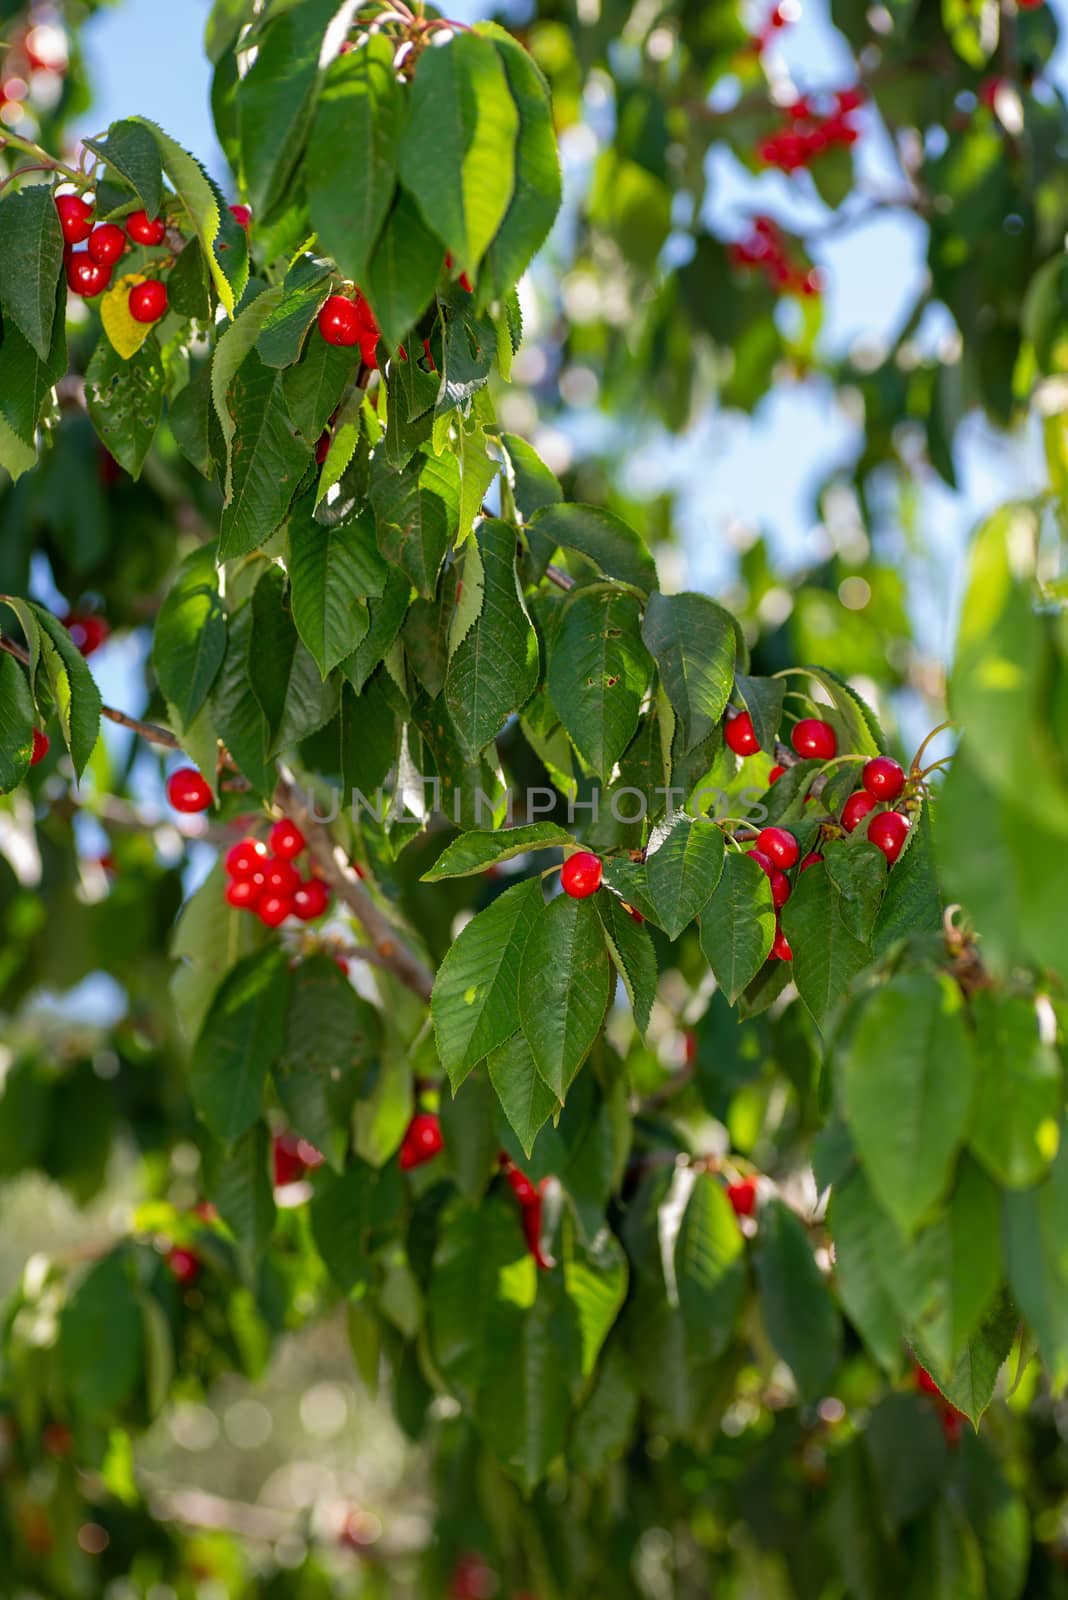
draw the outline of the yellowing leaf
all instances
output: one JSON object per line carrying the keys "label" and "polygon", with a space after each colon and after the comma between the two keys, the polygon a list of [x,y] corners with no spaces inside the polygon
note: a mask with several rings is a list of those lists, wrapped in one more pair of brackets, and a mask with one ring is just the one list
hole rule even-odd
{"label": "yellowing leaf", "polygon": [[129,308],[129,296],[131,288],[145,281],[145,275],[132,273],[122,276],[103,296],[100,303],[101,318],[106,335],[116,352],[125,360],[130,360],[139,350],[152,331],[153,324],[139,322],[132,317]]}

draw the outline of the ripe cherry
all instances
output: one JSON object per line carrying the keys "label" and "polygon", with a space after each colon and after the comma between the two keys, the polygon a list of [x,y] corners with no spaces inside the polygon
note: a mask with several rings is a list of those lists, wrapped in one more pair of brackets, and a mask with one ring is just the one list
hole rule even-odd
{"label": "ripe cherry", "polygon": [[745,853],[752,858],[769,879],[775,869],[771,861],[761,850],[753,848]]}
{"label": "ripe cherry", "polygon": [[93,208],[79,196],[71,194],[62,194],[55,197],[55,203],[65,244],[69,246],[83,242],[89,237],[92,227]]}
{"label": "ripe cherry", "polygon": [[761,748],[756,737],[750,714],[745,710],[729,718],[725,725],[724,736],[727,746],[738,756],[748,756],[756,753]]}
{"label": "ripe cherry", "polygon": [[47,735],[35,726],[32,731],[32,750],[30,762],[30,766],[36,766],[47,756],[50,746],[50,741]]}
{"label": "ripe cherry", "polygon": [[777,910],[781,908],[789,898],[791,893],[791,886],[790,881],[786,874],[778,869],[773,869],[770,878],[773,905]]}
{"label": "ripe cherry", "polygon": [[799,871],[803,871],[823,860],[822,854],[813,851],[808,853],[801,861]]}
{"label": "ripe cherry", "polygon": [[337,346],[346,347],[354,346],[360,342],[361,319],[355,302],[346,296],[335,294],[328,297],[319,312],[317,322],[320,334],[327,343]]}
{"label": "ripe cherry", "polygon": [[756,844],[757,850],[763,854],[776,866],[784,870],[788,870],[795,865],[799,857],[799,847],[796,839],[789,831],[778,827],[768,827],[761,830],[757,837]]}
{"label": "ripe cherry", "polygon": [[225,890],[225,899],[230,906],[236,909],[252,909],[258,904],[264,889],[262,873],[255,876],[231,880]]}
{"label": "ripe cherry", "polygon": [[785,961],[793,961],[793,951],[780,926],[776,922],[776,932],[770,952],[770,958]]}
{"label": "ripe cherry", "polygon": [[104,223],[95,227],[89,236],[87,246],[89,254],[95,262],[110,267],[121,258],[127,246],[127,239],[122,229],[114,223]]}
{"label": "ripe cherry", "polygon": [[320,878],[311,878],[298,886],[292,895],[294,912],[301,921],[311,921],[325,913],[329,906],[330,896],[326,885]]}
{"label": "ripe cherry", "polygon": [[252,214],[249,207],[241,203],[235,203],[228,208],[239,225],[248,233],[250,227]]}
{"label": "ripe cherry", "polygon": [[402,1170],[410,1170],[431,1160],[441,1151],[444,1143],[438,1117],[427,1113],[418,1113],[411,1119],[400,1148],[399,1161]]}
{"label": "ripe cherry", "polygon": [[837,738],[833,727],[824,720],[813,718],[804,718],[796,723],[791,733],[791,741],[795,750],[801,757],[825,761],[834,757],[837,752]]}
{"label": "ripe cherry", "polygon": [[357,294],[355,304],[359,325],[359,340],[362,364],[377,370],[377,346],[381,336],[378,324],[370,306],[362,294]]}
{"label": "ripe cherry", "polygon": [[784,766],[776,764],[770,770],[768,776],[768,781],[769,787],[776,782],[783,775],[786,770]]}
{"label": "ripe cherry", "polygon": [[273,824],[269,836],[269,847],[274,856],[284,860],[292,860],[306,848],[306,841],[300,829],[292,821],[284,818]]}
{"label": "ripe cherry", "polygon": [[561,884],[565,893],[572,898],[585,899],[595,893],[600,886],[602,879],[602,864],[599,858],[590,852],[580,851],[568,857],[561,870]]}
{"label": "ripe cherry", "polygon": [[863,819],[873,810],[877,802],[865,788],[852,793],[845,802],[841,815],[841,824],[847,832],[852,833]]}
{"label": "ripe cherry", "polygon": [[291,898],[275,893],[265,893],[255,907],[256,913],[262,922],[267,926],[273,928],[280,926],[293,911],[293,904]]}
{"label": "ripe cherry", "polygon": [[141,323],[155,323],[163,317],[168,309],[168,296],[166,286],[159,280],[149,279],[132,287],[129,294],[128,305],[131,318]]}
{"label": "ripe cherry", "polygon": [[280,895],[290,899],[301,886],[300,875],[290,862],[269,857],[264,866],[265,892],[269,895]]}
{"label": "ripe cherry", "polygon": [[176,1246],[167,1255],[167,1264],[174,1277],[184,1287],[191,1287],[197,1280],[201,1271],[201,1261],[194,1252]]}
{"label": "ripe cherry", "polygon": [[284,1187],[302,1180],[306,1172],[306,1165],[301,1152],[302,1141],[296,1133],[288,1132],[275,1136],[273,1141],[272,1152],[274,1183],[275,1187]]}
{"label": "ripe cherry", "polygon": [[254,875],[263,871],[268,857],[267,849],[263,842],[251,837],[247,837],[240,840],[229,849],[225,858],[225,870],[230,877],[236,879],[251,879]]}
{"label": "ripe cherry", "polygon": [[752,1215],[755,1208],[757,1193],[757,1186],[754,1179],[744,1179],[727,1186],[727,1197],[736,1215],[740,1217]]}
{"label": "ripe cherry", "polygon": [[904,770],[898,762],[889,757],[881,756],[868,761],[863,768],[861,779],[864,790],[876,800],[892,804],[900,795],[904,789],[906,778]]}
{"label": "ripe cherry", "polygon": [[538,1192],[535,1186],[525,1174],[513,1165],[509,1165],[506,1171],[506,1179],[522,1207],[532,1204],[537,1198]]}
{"label": "ripe cherry", "polygon": [[917,1362],[914,1369],[915,1380],[918,1390],[939,1399],[943,1398],[941,1391],[932,1376]]}
{"label": "ripe cherry", "polygon": [[317,466],[321,466],[329,453],[332,437],[330,429],[326,427],[320,435],[315,448],[315,462]]}
{"label": "ripe cherry", "polygon": [[166,224],[161,218],[149,218],[144,210],[136,210],[126,218],[126,231],[131,241],[140,245],[152,247],[160,245],[166,237]]}
{"label": "ripe cherry", "polygon": [[85,658],[91,655],[109,638],[110,630],[104,619],[93,615],[69,612],[60,619],[62,624],[68,631],[75,646]]}
{"label": "ripe cherry", "polygon": [[692,1030],[688,1030],[684,1038],[684,1056],[686,1067],[692,1067],[696,1065],[699,1053],[699,1048],[697,1034]]}
{"label": "ripe cherry", "polygon": [[540,1189],[535,1191],[534,1198],[522,1206],[522,1224],[527,1247],[538,1268],[542,1270],[550,1270],[551,1264],[543,1253],[541,1246],[542,1196]]}
{"label": "ripe cherry", "polygon": [[212,804],[213,798],[211,789],[200,773],[192,768],[181,768],[171,774],[167,781],[167,793],[170,804],[177,811],[184,813],[198,813],[207,810]]}
{"label": "ripe cherry", "polygon": [[909,830],[909,819],[900,813],[891,811],[875,815],[868,824],[867,838],[881,850],[890,864],[894,864],[900,855]]}
{"label": "ripe cherry", "polygon": [[111,276],[111,268],[92,259],[88,252],[71,252],[66,254],[66,275],[68,286],[71,292],[83,298],[92,298],[101,293],[109,284]]}

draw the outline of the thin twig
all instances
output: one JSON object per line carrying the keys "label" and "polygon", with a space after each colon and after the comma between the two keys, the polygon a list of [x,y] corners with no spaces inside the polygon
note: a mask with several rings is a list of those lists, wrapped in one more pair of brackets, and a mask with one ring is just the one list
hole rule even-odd
{"label": "thin twig", "polygon": [[[102,705],[101,714],[110,721],[129,729],[150,742],[176,750],[181,748],[179,740],[169,731],[155,724],[144,721],[108,705]],[[0,636],[0,650],[9,654],[26,666],[30,665],[30,658],[25,649],[6,637]]]}

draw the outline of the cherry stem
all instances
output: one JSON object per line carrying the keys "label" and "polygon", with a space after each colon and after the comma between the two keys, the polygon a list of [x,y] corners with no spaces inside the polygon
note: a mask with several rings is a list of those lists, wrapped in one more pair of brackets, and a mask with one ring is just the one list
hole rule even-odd
{"label": "cherry stem", "polygon": [[924,754],[931,742],[941,733],[954,726],[955,722],[951,719],[943,722],[930,731],[914,755],[910,770],[913,776],[920,774],[920,764]]}
{"label": "cherry stem", "polygon": [[[37,170],[54,171],[62,174],[80,188],[90,187],[84,174],[53,157],[39,145],[10,133],[0,133],[0,152],[10,149],[19,151],[34,158],[36,166],[20,170]],[[18,176],[17,171],[10,176]]]}

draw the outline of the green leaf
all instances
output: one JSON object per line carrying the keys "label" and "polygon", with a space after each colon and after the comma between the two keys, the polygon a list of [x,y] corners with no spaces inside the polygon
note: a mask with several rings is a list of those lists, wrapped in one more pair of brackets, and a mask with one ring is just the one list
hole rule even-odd
{"label": "green leaf", "polygon": [[515,533],[511,525],[488,518],[479,525],[476,536],[483,567],[484,595],[481,614],[451,656],[445,686],[445,700],[468,757],[473,761],[500,730],[507,717],[519,711],[537,687],[539,660],[538,640],[518,587],[515,568]]}
{"label": "green leaf", "polygon": [[388,568],[386,583],[381,599],[373,598],[369,601],[370,625],[367,635],[352,656],[341,663],[341,668],[356,694],[360,694],[370,676],[394,643],[408,608],[411,595],[410,581],[404,573],[394,568]]}
{"label": "green leaf", "polygon": [[458,1198],[447,1205],[440,1218],[428,1297],[429,1335],[436,1368],[449,1388],[471,1408],[482,1383],[490,1356],[491,1329],[497,1295],[520,1294],[527,1306],[535,1300],[537,1268],[529,1255],[512,1198],[495,1190],[477,1211]]}
{"label": "green leaf", "polygon": [[211,711],[220,736],[242,772],[259,794],[267,794],[273,788],[274,772],[267,764],[270,730],[250,680],[250,647],[253,630],[253,607],[247,601],[231,614],[225,655],[210,696]]}
{"label": "green leaf", "polygon": [[373,252],[367,271],[366,292],[385,341],[392,349],[398,345],[432,301],[442,265],[442,245],[437,236],[425,226],[415,201],[402,187],[397,193]]}
{"label": "green leaf", "polygon": [[184,560],[161,606],[153,635],[152,664],[162,693],[186,726],[191,724],[207,699],[226,652],[227,631],[213,547],[207,544],[192,551]]}
{"label": "green leaf", "polygon": [[305,503],[290,520],[288,528],[289,571],[293,618],[301,638],[313,656],[323,678],[360,646],[371,624],[365,598],[381,592],[386,570],[379,556],[370,519],[366,517],[328,527],[316,523]]}
{"label": "green leaf", "polygon": [[458,268],[473,273],[505,217],[515,188],[515,148],[520,120],[500,55],[490,42],[469,32],[457,34],[440,48],[425,50],[408,94],[409,114],[399,145],[398,166],[402,182],[416,200],[426,222],[454,257]]}
{"label": "green leaf", "polygon": [[560,1102],[600,1032],[611,996],[611,970],[600,921],[591,902],[560,895],[540,910],[525,944],[519,976],[519,1017],[539,1072]]}
{"label": "green leaf", "polygon": [[[534,515],[544,507],[557,504],[563,499],[563,491],[557,478],[529,443],[516,434],[502,432],[499,439],[507,455],[513,486],[513,495],[520,515],[528,525]],[[546,561],[551,553],[551,548],[546,555]]]}
{"label": "green leaf", "polygon": [[148,130],[158,146],[164,172],[171,181],[188,220],[186,224],[200,242],[220,300],[231,318],[248,281],[248,253],[246,235],[224,205],[218,188],[197,160],[174,141],[155,123],[143,117],[129,119]]}
{"label": "green leaf", "polygon": [[162,416],[165,376],[158,340],[152,334],[129,360],[122,359],[106,339],[99,342],[85,374],[87,410],[98,434],[109,452],[134,479],[138,478]]}
{"label": "green leaf", "polygon": [[255,1260],[265,1252],[274,1228],[276,1213],[273,1190],[272,1153],[271,1135],[264,1120],[257,1120],[247,1132],[229,1145],[211,1144],[206,1152],[205,1177],[208,1196],[248,1257]]}
{"label": "green leaf", "polygon": [[1026,1188],[1042,1179],[1060,1141],[1058,1122],[1064,1099],[1062,1068],[1055,1049],[1041,1041],[1034,1003],[1028,998],[979,989],[970,1000],[975,1025],[972,1037],[977,1069],[977,1087],[968,1136],[970,1148],[999,1184],[1008,1189]]}
{"label": "green leaf", "polygon": [[613,1340],[599,1366],[594,1387],[575,1421],[569,1446],[569,1457],[577,1470],[594,1478],[600,1477],[611,1462],[621,1457],[630,1443],[638,1409],[638,1394],[633,1381],[630,1364],[618,1341]]}
{"label": "green leaf", "polygon": [[27,442],[13,429],[1,411],[0,414],[0,466],[9,476],[14,484],[23,475],[37,464],[37,453],[35,445]]}
{"label": "green leaf", "polygon": [[503,1465],[529,1494],[544,1477],[551,1463],[564,1452],[571,1415],[572,1387],[578,1363],[578,1345],[573,1312],[561,1292],[558,1280],[542,1276],[535,1303],[526,1311],[501,1295],[493,1306],[488,1341],[488,1366],[476,1409],[476,1423]]}
{"label": "green leaf", "polygon": [[60,1315],[57,1352],[60,1380],[73,1405],[86,1420],[109,1424],[115,1413],[130,1398],[141,1377],[143,1364],[143,1325],[141,1308],[128,1266],[116,1251],[93,1263],[70,1295]]}
{"label": "green leaf", "polygon": [[286,952],[274,944],[241,960],[224,978],[210,1006],[194,1048],[190,1073],[190,1084],[196,1109],[216,1137],[234,1141],[249,1129],[260,1115],[267,1076],[282,1047],[289,999],[289,973]]}
{"label": "green leaf", "polygon": [[469,1072],[483,1058],[513,1035],[520,1026],[518,990],[521,955],[543,904],[540,883],[535,878],[510,887],[468,923],[452,943],[438,971],[431,1000],[431,1012],[440,1059],[455,1092]]}
{"label": "green leaf", "polygon": [[402,472],[381,471],[372,481],[371,495],[376,517],[379,547],[387,560],[403,569],[423,597],[433,598],[441,565],[458,528],[460,483],[458,462],[450,453],[437,458],[420,452]]}
{"label": "green leaf", "polygon": [[[258,38],[254,61],[239,85],[236,96],[242,179],[255,214],[266,218],[279,201],[304,149],[304,143],[313,112],[323,34],[338,8],[336,0],[300,0],[268,24]],[[351,143],[345,146],[350,155],[354,147]]]}
{"label": "green leaf", "polygon": [[282,389],[283,375],[266,366],[254,351],[247,355],[226,392],[227,410],[233,426],[230,452],[232,467],[220,526],[219,559],[228,561],[263,545],[282,522],[294,494],[313,456],[309,447],[299,436],[287,409]]}
{"label": "green leaf", "polygon": [[575,591],[565,602],[555,637],[550,641],[547,683],[553,706],[577,750],[601,778],[606,780],[636,730],[641,703],[651,678],[652,662],[638,636],[639,606],[635,596],[603,584]]}
{"label": "green leaf", "polygon": [[752,677],[739,673],[734,674],[734,690],[749,711],[755,733],[762,750],[772,754],[781,719],[786,684],[784,679]]}
{"label": "green leaf", "polygon": [[639,1032],[644,1036],[649,1024],[658,982],[658,971],[655,950],[648,930],[637,922],[629,910],[613,894],[599,894],[593,898],[602,926],[609,953],[627,992]]}
{"label": "green leaf", "polygon": [[708,818],[692,818],[681,812],[652,835],[645,863],[648,892],[658,923],[673,941],[703,909],[718,885],[724,865],[725,843],[722,830]]}
{"label": "green leaf", "polygon": [[816,864],[801,873],[791,896],[781,914],[782,925],[793,951],[792,976],[802,998],[821,1030],[825,1028],[835,1008],[847,993],[854,979],[871,961],[870,949],[854,936],[843,913],[840,895],[832,885],[825,865]]}
{"label": "green leaf", "polygon": [[104,139],[83,138],[83,143],[129,184],[148,217],[155,218],[159,213],[163,203],[162,167],[159,147],[152,133],[142,122],[121,119],[111,124]]}
{"label": "green leaf", "polygon": [[204,254],[197,241],[191,240],[180,251],[167,277],[168,301],[169,309],[185,319],[207,321],[212,317],[211,279]]}
{"label": "green leaf", "polygon": [[283,283],[283,297],[266,313],[256,340],[257,352],[266,365],[277,368],[289,367],[299,360],[311,325],[331,288],[331,262],[318,256],[302,255],[291,266]]}
{"label": "green leaf", "polygon": [[[67,371],[68,362],[65,319],[65,293],[52,328],[52,346],[43,362],[11,318],[6,321],[0,346],[0,420],[6,420],[15,435],[28,446],[35,461],[39,425],[52,405],[54,387]],[[17,471],[12,470],[12,477],[18,477]]]}
{"label": "green leaf", "polygon": [[[947,1399],[977,1426],[993,1396],[999,1372],[1011,1350],[1019,1324],[1017,1309],[1007,1294],[1001,1294],[948,1373],[940,1372],[933,1361],[929,1368]],[[917,1347],[926,1366],[926,1352],[921,1342]]]}
{"label": "green leaf", "polygon": [[[323,249],[335,260],[345,277],[362,284],[374,247],[385,221],[395,189],[397,149],[404,104],[393,63],[394,46],[382,35],[370,37],[355,50],[331,62],[318,100],[307,153],[311,221]],[[360,152],[359,162],[352,159],[354,149]]]}
{"label": "green leaf", "polygon": [[511,93],[520,117],[516,154],[515,188],[506,213],[486,253],[483,272],[489,294],[502,298],[519,280],[535,253],[547,237],[561,202],[561,179],[548,85],[527,50],[509,35],[489,24],[480,24],[480,30],[488,33],[501,57]]}
{"label": "green leaf", "polygon": [[29,769],[33,740],[34,708],[26,673],[18,662],[6,652],[0,652],[0,794],[7,794],[23,781]]}
{"label": "green leaf", "polygon": [[815,1401],[828,1390],[841,1356],[842,1330],[839,1316],[824,1277],[817,1266],[807,1232],[799,1219],[780,1201],[774,1198],[764,1207],[754,1256],[763,1319],[774,1348],[793,1373],[803,1400]]}
{"label": "green leaf", "polygon": [[732,1005],[767,960],[775,934],[775,914],[768,877],[747,854],[733,852],[726,854],[721,879],[701,914],[700,929],[701,948],[718,982]]}
{"label": "green leaf", "polygon": [[313,657],[298,636],[290,609],[286,606],[284,574],[272,565],[261,576],[251,597],[252,627],[248,652],[249,677],[252,690],[265,717],[269,733],[268,752],[273,753],[292,746],[324,726],[337,713],[341,688],[337,678],[323,679]]}
{"label": "green leaf", "polygon": [[975,1074],[958,986],[946,975],[917,972],[898,975],[866,998],[847,1044],[842,1077],[845,1108],[857,1150],[878,1200],[905,1234],[911,1234],[948,1186],[955,1159],[965,1134],[973,1096]]}
{"label": "green leaf", "polygon": [[442,1096],[438,1111],[444,1143],[444,1155],[461,1194],[473,1205],[478,1205],[491,1181],[499,1172],[500,1141],[497,1101],[488,1073],[477,1071],[469,1076],[456,1096]]}
{"label": "green leaf", "polygon": [[694,1361],[712,1361],[722,1355],[733,1337],[746,1292],[747,1279],[744,1240],[721,1180],[708,1173],[697,1173],[675,1240],[674,1269],[680,1311],[684,1322],[689,1350]]}
{"label": "green leaf", "polygon": [[276,1091],[292,1128],[316,1147],[340,1171],[348,1146],[352,1107],[364,1080],[365,1069],[374,1065],[381,1046],[381,1025],[377,1011],[358,994],[331,957],[320,953],[302,961],[293,976],[284,1043],[272,1069]]}
{"label": "green leaf", "polygon": [[626,1255],[618,1240],[608,1227],[604,1225],[586,1247],[576,1236],[576,1229],[570,1218],[566,1218],[563,1229],[562,1248],[565,1293],[576,1314],[581,1350],[580,1374],[587,1379],[594,1370],[603,1345],[622,1307],[626,1294],[629,1274]]}
{"label": "green leaf", "polygon": [[357,1158],[340,1176],[322,1167],[316,1175],[311,1211],[312,1236],[333,1280],[347,1294],[370,1281],[373,1271],[369,1248],[372,1228],[392,1221],[402,1200],[403,1192],[398,1166],[393,1162],[380,1173]]}
{"label": "green leaf", "polygon": [[306,342],[301,359],[282,373],[282,393],[286,408],[294,426],[308,445],[315,446],[334,413],[342,403],[358,371],[358,356],[351,348],[334,346],[322,339],[316,331]]}
{"label": "green leaf", "polygon": [[180,964],[171,978],[171,989],[182,1032],[186,1039],[193,1041],[199,1032],[218,985],[219,973],[228,971],[240,957],[250,952],[262,942],[263,930],[256,925],[259,920],[229,907],[224,897],[226,878],[221,861],[217,861],[211,872],[182,908],[172,937],[170,955]]}
{"label": "green leaf", "polygon": [[101,696],[89,669],[66,629],[50,611],[34,602],[29,604],[41,630],[41,658],[55,698],[62,732],[74,766],[76,777],[80,779],[98,738],[101,709]]}
{"label": "green leaf", "polygon": [[1035,1336],[1054,1391],[1063,1389],[1068,1380],[1068,1256],[1065,1251],[1065,1241],[1068,1236],[1068,1143],[1063,1139],[1048,1176],[1040,1185],[1027,1190],[1007,1193],[1004,1198],[1005,1246],[1008,1285]]}
{"label": "green leaf", "polygon": [[507,1119],[528,1158],[532,1152],[537,1134],[557,1108],[557,1098],[538,1072],[529,1044],[522,1032],[517,1032],[489,1055],[487,1062],[489,1077]]}
{"label": "green leaf", "polygon": [[529,532],[558,546],[575,551],[590,559],[605,576],[631,585],[651,595],[659,587],[655,563],[639,534],[612,512],[593,506],[573,503],[561,504],[550,502],[529,517]]}
{"label": "green leaf", "polygon": [[657,593],[650,597],[642,624],[642,637],[656,661],[665,690],[683,729],[683,753],[688,753],[705,739],[718,725],[726,707],[733,682],[736,643],[735,624],[729,613],[705,596],[687,593],[668,596]]}
{"label": "green leaf", "polygon": [[895,1230],[875,1201],[864,1173],[854,1166],[843,1183],[836,1183],[831,1199],[829,1223],[835,1246],[836,1281],[843,1308],[876,1359],[891,1377],[899,1375],[902,1364],[903,1317],[885,1278],[886,1251],[901,1247],[895,1240]]}
{"label": "green leaf", "polygon": [[847,930],[862,943],[868,943],[886,890],[888,871],[885,855],[865,839],[855,839],[844,848],[831,849],[824,853],[826,872],[838,894],[837,910]]}
{"label": "green leaf", "polygon": [[53,326],[57,305],[57,289],[63,262],[63,236],[50,184],[36,184],[6,195],[0,203],[0,296],[5,316],[18,328],[42,362],[48,362],[53,340]]}
{"label": "green leaf", "polygon": [[921,1513],[939,1494],[942,1479],[947,1469],[947,1448],[936,1411],[922,1394],[889,1393],[872,1411],[864,1437],[879,1487],[879,1499],[884,1517],[892,1532]]}
{"label": "green leaf", "polygon": [[232,447],[236,424],[228,399],[228,392],[240,367],[255,345],[264,324],[280,305],[284,295],[284,285],[278,285],[255,296],[240,312],[232,323],[223,330],[216,344],[210,367],[212,400],[225,443],[227,464],[226,487],[229,494],[232,469]]}
{"label": "green leaf", "polygon": [[422,875],[421,881],[433,882],[483,873],[486,869],[532,851],[569,846],[574,841],[568,831],[554,823],[538,822],[488,833],[474,830],[462,834],[445,849],[431,868]]}

